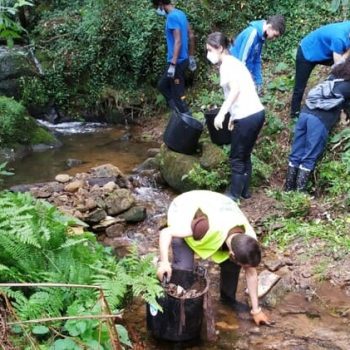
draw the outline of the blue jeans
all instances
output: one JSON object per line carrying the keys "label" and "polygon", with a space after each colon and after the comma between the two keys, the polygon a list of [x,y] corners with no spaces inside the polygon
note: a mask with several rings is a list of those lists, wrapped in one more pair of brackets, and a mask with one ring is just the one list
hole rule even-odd
{"label": "blue jeans", "polygon": [[297,167],[301,167],[305,169],[312,170],[315,168],[317,160],[322,154],[325,148],[329,132],[320,119],[314,115],[301,112],[294,131],[294,138],[289,160],[292,166]]}

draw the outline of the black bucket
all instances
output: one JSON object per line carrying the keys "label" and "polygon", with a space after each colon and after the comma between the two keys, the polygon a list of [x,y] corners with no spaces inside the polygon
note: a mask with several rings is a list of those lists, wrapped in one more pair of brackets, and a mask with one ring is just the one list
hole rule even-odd
{"label": "black bucket", "polygon": [[152,306],[147,303],[147,327],[154,337],[161,340],[180,342],[192,340],[200,338],[203,316],[203,308],[204,296],[207,294],[209,286],[209,280],[205,273],[201,273],[181,270],[173,270],[170,283],[182,286],[185,289],[190,289],[194,282],[200,280],[205,287],[197,297],[185,299],[180,298],[167,294],[163,297],[156,300],[163,307],[163,312],[157,310]]}
{"label": "black bucket", "polygon": [[216,130],[214,124],[214,120],[220,109],[218,107],[217,109],[209,110],[204,113],[210,137],[213,143],[220,145],[230,144],[231,142],[231,132],[228,128],[229,118],[230,120],[230,115],[228,112],[226,115],[223,124],[223,128],[219,130]]}
{"label": "black bucket", "polygon": [[181,153],[187,154],[191,154],[195,153],[198,147],[198,141],[201,134],[203,130],[203,124],[194,118],[189,115],[175,111],[173,111],[164,133],[163,138],[165,144],[172,150]]}

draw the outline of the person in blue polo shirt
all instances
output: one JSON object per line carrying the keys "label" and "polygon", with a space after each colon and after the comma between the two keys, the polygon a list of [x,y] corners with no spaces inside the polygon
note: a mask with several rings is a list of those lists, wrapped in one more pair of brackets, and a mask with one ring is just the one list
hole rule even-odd
{"label": "person in blue polo shirt", "polygon": [[334,23],[323,26],[315,30],[307,35],[302,39],[298,48],[296,59],[296,67],[294,89],[291,104],[291,117],[293,118],[298,117],[303,96],[308,80],[313,69],[317,64],[326,65],[331,65],[344,61],[349,53],[350,43],[350,21],[343,21],[345,22]]}
{"label": "person in blue polo shirt", "polygon": [[171,4],[171,0],[152,0],[153,5],[157,10],[157,14],[166,16],[165,31],[167,46],[167,66],[165,71],[158,83],[158,88],[165,98],[169,107],[177,110],[183,113],[188,113],[189,109],[185,100],[185,72],[188,67],[192,71],[196,70],[196,62],[194,56],[194,35],[190,25],[184,12],[176,8]]}
{"label": "person in blue polo shirt", "polygon": [[236,38],[230,49],[230,54],[237,58],[245,64],[250,72],[257,88],[258,93],[260,93],[262,88],[263,78],[262,80],[261,58],[263,43],[264,45],[266,39],[272,40],[284,34],[285,30],[285,20],[283,16],[279,15],[269,17],[267,20],[259,20],[251,22],[248,27],[241,32]]}

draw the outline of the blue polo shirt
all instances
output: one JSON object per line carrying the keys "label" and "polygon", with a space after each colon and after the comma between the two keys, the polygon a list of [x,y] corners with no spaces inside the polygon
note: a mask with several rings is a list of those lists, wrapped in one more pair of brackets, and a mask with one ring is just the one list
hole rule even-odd
{"label": "blue polo shirt", "polygon": [[173,57],[174,45],[175,39],[174,41],[173,31],[177,29],[180,30],[181,40],[181,46],[178,58],[176,63],[180,63],[187,59],[189,55],[188,50],[188,21],[186,16],[184,12],[175,8],[167,16],[165,26],[165,30],[167,45],[167,62],[171,62]]}
{"label": "blue polo shirt", "polygon": [[333,59],[333,53],[342,54],[350,48],[350,21],[343,21],[345,22],[334,23],[323,26],[306,35],[302,40],[300,44],[305,59],[312,62],[317,62],[329,60]]}

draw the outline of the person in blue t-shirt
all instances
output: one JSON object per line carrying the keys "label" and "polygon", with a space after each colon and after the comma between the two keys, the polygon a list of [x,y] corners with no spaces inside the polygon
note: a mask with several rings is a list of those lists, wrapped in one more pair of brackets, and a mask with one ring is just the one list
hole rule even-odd
{"label": "person in blue t-shirt", "polygon": [[152,0],[154,6],[157,10],[157,14],[166,16],[165,31],[167,46],[167,66],[165,71],[158,83],[158,88],[165,98],[170,109],[176,109],[183,113],[190,112],[185,101],[185,71],[188,67],[193,72],[196,68],[196,62],[194,56],[194,35],[190,25],[184,12],[176,8],[171,4],[171,0]]}
{"label": "person in blue t-shirt", "polygon": [[331,65],[344,61],[349,53],[350,43],[350,21],[343,21],[345,22],[334,23],[323,26],[315,30],[307,35],[302,39],[298,48],[296,59],[296,67],[294,89],[291,104],[291,117],[293,118],[298,117],[303,96],[308,80],[313,69],[317,64],[326,65]]}
{"label": "person in blue t-shirt", "polygon": [[285,30],[285,20],[283,16],[279,15],[269,17],[267,20],[259,20],[251,22],[248,27],[241,32],[235,39],[233,44],[229,50],[232,55],[241,61],[246,65],[252,76],[259,94],[261,93],[263,80],[262,78],[261,63],[261,58],[263,43],[264,45],[266,39],[272,40],[284,34]]}

